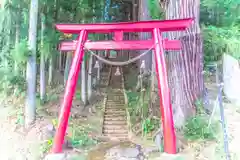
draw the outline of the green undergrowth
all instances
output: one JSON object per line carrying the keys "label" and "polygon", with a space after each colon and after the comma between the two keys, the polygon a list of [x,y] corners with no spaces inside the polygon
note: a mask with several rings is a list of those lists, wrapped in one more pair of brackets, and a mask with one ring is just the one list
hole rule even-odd
{"label": "green undergrowth", "polygon": [[197,109],[197,111],[196,115],[187,119],[183,129],[184,135],[184,137],[188,140],[192,141],[201,140],[214,140],[217,138],[217,134],[219,130],[219,123],[217,123],[217,121],[212,120],[210,124],[209,122],[210,116],[206,114],[203,108],[203,104],[202,101],[198,100],[195,104]]}
{"label": "green undergrowth", "polygon": [[[149,111],[148,104],[149,97],[149,92],[150,91],[146,90],[145,97],[144,101],[143,99],[142,101],[141,92],[127,91],[128,103],[128,110],[129,112],[132,129],[135,133],[141,129],[141,133],[142,137],[152,136],[152,134],[150,134],[160,128],[161,119],[159,118],[154,117],[150,117],[148,111]],[[201,140],[205,141],[212,140],[216,140],[216,139],[218,135],[219,128],[219,124],[213,117],[211,123],[209,122],[210,116],[206,114],[204,110],[203,109],[203,105],[201,101],[197,101],[196,104],[197,111],[196,115],[187,119],[183,128],[183,131],[185,139],[191,141],[196,141]],[[137,129],[134,127],[138,126]]]}
{"label": "green undergrowth", "polygon": [[[150,138],[152,138],[154,137],[151,137],[151,133],[159,128],[160,124],[160,120],[153,117],[149,116],[149,106],[148,108],[149,100],[149,90],[147,90],[143,97],[143,93],[139,92],[129,91],[127,91],[128,103],[128,112],[129,112],[132,129],[136,134],[141,134],[142,137]],[[150,133],[150,137],[149,136]]]}
{"label": "green undergrowth", "polygon": [[142,88],[143,90],[139,92],[136,91],[135,86],[136,88],[136,83],[138,80],[137,75],[138,77],[138,72],[136,71],[136,67],[134,67],[128,66],[126,70],[124,75],[126,92],[128,100],[128,105],[127,105],[130,118],[131,128],[132,131],[137,135],[141,134],[142,137],[149,138],[154,138],[152,137],[151,137],[151,133],[158,129],[160,125],[160,120],[154,117],[150,116],[149,112],[149,108],[150,90],[149,88],[146,89]]}
{"label": "green undergrowth", "polygon": [[[95,132],[94,128],[89,125],[87,125],[83,126],[76,123],[75,119],[74,119],[71,117],[70,116],[68,129],[67,131],[67,135],[65,138],[70,144],[71,147],[78,149],[87,149],[90,147],[94,146],[99,142],[94,138],[93,133]],[[50,138],[42,143],[41,147],[41,151],[43,154],[49,152],[53,144],[53,137],[50,137]],[[56,128],[57,126],[57,121],[58,120],[54,119],[52,121],[53,126]]]}

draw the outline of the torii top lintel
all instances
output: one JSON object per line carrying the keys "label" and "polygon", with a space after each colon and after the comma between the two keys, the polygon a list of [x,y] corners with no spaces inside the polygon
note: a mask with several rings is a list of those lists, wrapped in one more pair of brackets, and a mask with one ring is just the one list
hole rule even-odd
{"label": "torii top lintel", "polygon": [[118,31],[129,32],[152,32],[153,28],[158,28],[163,32],[171,31],[184,30],[190,26],[193,21],[192,17],[187,19],[167,20],[146,21],[132,22],[111,23],[106,23],[86,24],[56,24],[56,29],[64,33],[73,34],[79,34],[81,30],[85,30],[89,33],[106,33]]}

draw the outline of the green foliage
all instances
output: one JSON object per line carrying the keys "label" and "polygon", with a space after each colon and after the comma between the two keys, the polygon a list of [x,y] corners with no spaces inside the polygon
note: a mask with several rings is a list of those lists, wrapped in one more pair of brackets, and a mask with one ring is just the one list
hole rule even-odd
{"label": "green foliage", "polygon": [[76,99],[80,100],[81,98],[81,90],[77,90],[76,95],[75,94]]}
{"label": "green foliage", "polygon": [[238,0],[218,0],[214,1],[208,0],[202,0],[201,3],[201,21],[210,25],[212,24],[213,25],[220,27],[224,27],[230,26],[233,24],[239,24],[240,17],[240,13],[239,9],[240,1]]}
{"label": "green foliage", "polygon": [[44,154],[48,152],[48,150],[49,152],[53,145],[53,138],[51,138],[47,140],[43,143],[42,144],[40,148],[41,153]]}
{"label": "green foliage", "polygon": [[28,58],[31,54],[28,48],[28,43],[27,39],[23,39],[22,41],[21,39],[21,42],[17,44],[16,45],[11,51],[11,55],[13,56],[14,61],[18,62],[19,64],[22,63],[26,63]]}
{"label": "green foliage", "polygon": [[237,58],[240,58],[240,40],[239,42],[240,36],[240,10],[239,8],[240,4],[240,0],[218,0],[214,1],[210,0],[202,0],[201,3],[201,13],[200,20],[203,25],[204,41],[204,51],[205,55],[204,57],[205,63],[207,63],[221,59],[222,54],[225,53],[229,54]]}
{"label": "green foliage", "polygon": [[234,26],[226,28],[220,28],[213,26],[209,25],[211,26],[203,26],[204,40],[204,44],[205,62],[207,62],[216,61],[220,59],[222,54],[225,53],[227,53],[237,58],[240,58],[240,40],[239,42],[240,36],[240,32],[237,26]]}
{"label": "green foliage", "polygon": [[128,110],[131,117],[131,122],[134,123],[136,122],[136,117],[138,114],[137,109],[140,103],[140,93],[136,92],[135,92],[127,91],[129,92],[125,92],[127,93],[128,101]]}
{"label": "green foliage", "polygon": [[17,118],[15,122],[16,125],[19,125],[24,126],[24,116],[23,111],[18,109],[16,115],[17,113]]}
{"label": "green foliage", "polygon": [[73,126],[72,131],[71,130],[72,135],[70,136],[70,140],[72,145],[74,148],[85,147],[97,144],[97,141],[92,138],[86,130],[82,127]]}
{"label": "green foliage", "polygon": [[[66,138],[70,143],[73,148],[85,148],[90,146],[95,145],[99,142],[98,141],[94,139],[90,133],[89,128],[81,126],[77,126],[73,120],[71,116],[69,120],[70,121],[69,125],[70,124]],[[41,152],[44,153],[48,152],[51,148],[53,144],[53,137],[50,137],[50,138],[42,143],[41,148]],[[58,124],[57,119],[53,119],[52,122],[53,126],[56,128]]]}
{"label": "green foliage", "polygon": [[144,120],[143,119],[142,126],[142,127],[144,135],[146,135],[151,132],[153,131],[157,128],[159,128],[159,119],[148,118]]}
{"label": "green foliage", "polygon": [[148,8],[152,19],[156,19],[160,20],[158,19],[163,19],[164,17],[164,15],[160,8],[159,1],[157,0],[148,0]]}
{"label": "green foliage", "polygon": [[216,138],[215,134],[217,133],[211,128],[208,127],[208,120],[206,116],[197,115],[197,116],[191,118],[186,121],[186,124],[184,128],[184,134],[186,139],[191,140],[199,140],[203,139],[204,140],[212,140]]}
{"label": "green foliage", "polygon": [[45,60],[49,59],[53,55],[58,53],[57,48],[56,48],[60,38],[60,33],[53,30],[48,29],[46,32],[47,38],[45,35],[44,39],[44,43],[43,46],[39,43],[38,49],[39,47],[39,52],[40,54],[44,54],[44,56]]}
{"label": "green foliage", "polygon": [[197,100],[195,103],[197,110],[197,114],[189,119],[188,118],[184,127],[184,135],[186,139],[191,140],[213,140],[217,138],[216,134],[219,128],[218,127],[218,123],[216,122],[212,123],[210,127],[208,123],[209,117],[209,116],[205,114],[202,100]]}
{"label": "green foliage", "polygon": [[152,117],[149,117],[148,112],[148,103],[149,99],[148,98],[150,97],[148,92],[147,91],[145,97],[148,99],[143,99],[143,98],[141,93],[128,91],[127,93],[128,101],[128,110],[130,115],[130,119],[133,126],[134,125],[138,123],[137,119],[140,119],[142,134],[143,137],[145,137],[150,133],[160,126],[160,120]]}
{"label": "green foliage", "polygon": [[1,82],[0,89],[5,91],[8,94],[13,93],[15,87],[16,88],[17,88],[19,92],[21,92],[25,91],[26,88],[25,77],[23,77],[23,76],[19,74],[15,74],[13,73],[9,70],[4,68],[0,68],[0,75],[2,75],[2,77],[0,79],[0,84]]}

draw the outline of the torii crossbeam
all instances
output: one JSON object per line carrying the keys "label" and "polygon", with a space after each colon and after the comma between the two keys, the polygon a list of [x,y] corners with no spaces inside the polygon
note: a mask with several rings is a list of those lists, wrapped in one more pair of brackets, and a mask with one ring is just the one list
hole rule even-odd
{"label": "torii crossbeam", "polygon": [[[168,40],[162,38],[162,32],[175,31],[182,31],[189,27],[193,21],[190,17],[189,19],[168,20],[162,21],[152,21],[130,22],[118,23],[96,24],[57,24],[56,27],[60,32],[71,34],[79,34],[79,35],[76,41],[64,42],[60,45],[60,50],[73,50],[75,51],[66,86],[64,97],[61,107],[59,118],[59,122],[53,145],[52,152],[57,153],[62,152],[62,148],[72,104],[72,101],[75,94],[76,87],[78,76],[83,58],[84,54],[84,48],[99,50],[111,50],[109,49],[117,50],[124,49],[135,50],[148,49],[154,46],[154,50],[156,65],[156,70],[158,81],[158,88],[160,99],[160,107],[162,118],[164,141],[164,151],[170,154],[176,154],[176,139],[173,120],[169,86],[168,85],[166,65],[164,55],[164,50],[180,50],[181,46],[179,40]],[[150,40],[126,41],[123,40],[123,32],[151,32],[154,38]],[[87,41],[88,33],[110,33],[114,32],[114,41],[105,41],[89,42]]]}

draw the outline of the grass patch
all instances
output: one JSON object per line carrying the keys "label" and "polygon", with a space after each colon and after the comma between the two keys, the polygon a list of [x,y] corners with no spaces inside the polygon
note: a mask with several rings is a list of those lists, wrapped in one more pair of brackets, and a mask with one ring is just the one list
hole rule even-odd
{"label": "grass patch", "polygon": [[197,115],[193,117],[188,119],[184,127],[184,134],[185,138],[192,141],[197,140],[201,140],[199,139],[206,140],[212,140],[216,139],[216,134],[218,129],[218,125],[216,124],[212,124],[209,128],[208,123],[208,118],[204,115]]}
{"label": "grass patch", "polygon": [[219,130],[219,123],[216,122],[218,121],[213,121],[210,126],[209,124],[209,120],[210,116],[205,113],[202,101],[201,100],[197,100],[195,103],[197,110],[197,114],[194,116],[188,119],[187,120],[186,122],[183,130],[185,138],[188,140],[194,141],[199,140],[214,140],[218,137],[216,136]]}

